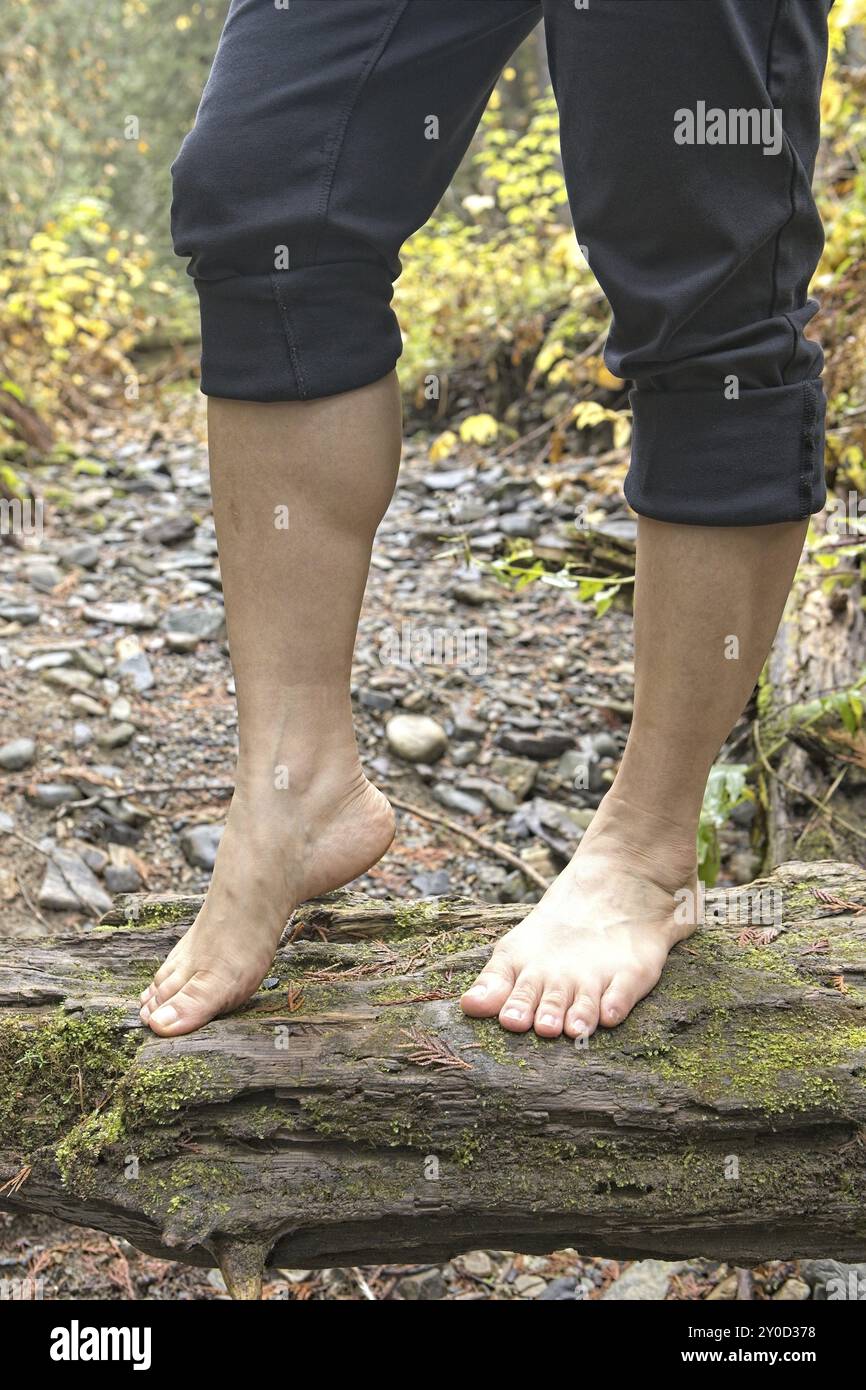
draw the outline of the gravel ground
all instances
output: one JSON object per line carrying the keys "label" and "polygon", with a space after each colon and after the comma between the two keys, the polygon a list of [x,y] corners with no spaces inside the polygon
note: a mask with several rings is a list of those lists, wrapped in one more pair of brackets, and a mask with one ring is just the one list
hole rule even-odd
{"label": "gravel ground", "polygon": [[[41,467],[35,485],[48,500],[43,535],[0,548],[0,915],[3,935],[27,937],[94,925],[115,891],[204,889],[229,797],[237,729],[210,510],[202,402],[179,394],[165,419],[143,418],[92,434],[74,459]],[[503,845],[548,880],[573,852],[617,766],[627,731],[633,678],[629,614],[620,602],[600,616],[568,590],[539,581],[516,592],[498,582],[489,564],[525,536],[546,556],[565,555],[576,517],[628,543],[635,531],[619,492],[625,459],[565,458],[540,470],[517,450],[504,460],[474,445],[432,464],[427,439],[408,441],[397,494],[379,535],[358,643],[353,688],[361,753],[373,778],[395,797],[441,818],[438,823],[400,812],[396,844],[358,886],[375,895],[418,896],[460,891],[490,901],[535,901],[539,888],[496,852]],[[698,1261],[674,1267],[584,1259],[567,1250],[544,1258],[479,1251],[440,1267],[275,1273],[268,1298],[598,1298],[624,1286],[623,1297],[805,1297],[793,1265],[740,1273]],[[0,1224],[0,1278],[42,1278],[45,1298],[224,1298],[220,1276],[146,1258],[118,1240],[33,1217],[14,1216]],[[723,881],[748,881],[756,868],[744,822],[726,837]],[[442,818],[481,835],[483,847],[457,836]]]}

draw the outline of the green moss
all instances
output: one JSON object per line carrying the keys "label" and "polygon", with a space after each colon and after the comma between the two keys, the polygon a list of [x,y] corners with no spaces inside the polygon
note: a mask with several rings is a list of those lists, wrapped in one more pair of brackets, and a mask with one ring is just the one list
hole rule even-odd
{"label": "green moss", "polygon": [[837,1107],[842,1095],[832,1070],[847,1063],[863,1063],[866,1046],[866,1028],[836,1025],[794,1009],[785,1020],[775,1015],[758,1015],[752,1023],[741,1018],[729,1023],[723,1014],[712,1017],[708,1023],[691,1031],[683,1043],[672,1036],[667,1054],[655,1063],[655,1071],[667,1080],[683,1082],[703,1101],[712,1104],[724,1098],[738,1099],[755,1105],[767,1114]]}
{"label": "green moss", "polygon": [[[496,1019],[470,1019],[469,1022],[476,1039],[481,1049],[496,1062],[502,1065],[516,1065],[518,1058],[514,1049],[508,1045],[510,1036],[502,1027]],[[521,1043],[526,1040],[525,1035],[520,1038]]]}
{"label": "green moss", "polygon": [[141,1129],[153,1125],[169,1124],[181,1108],[191,1102],[218,1098],[220,1087],[212,1062],[199,1057],[185,1057],[179,1059],[155,1064],[132,1071],[121,1086],[118,1098],[124,1109],[127,1130]]}
{"label": "green moss", "polygon": [[243,1187],[242,1174],[236,1165],[228,1161],[209,1161],[199,1158],[181,1158],[157,1166],[150,1172],[142,1173],[137,1180],[137,1192],[143,1211],[162,1229],[164,1238],[185,1243],[194,1243],[203,1239],[232,1211],[232,1199]]}
{"label": "green moss", "polygon": [[153,1132],[172,1124],[183,1107],[192,1102],[218,1098],[220,1086],[213,1064],[201,1058],[188,1057],[130,1070],[116,1088],[111,1106],[78,1122],[55,1147],[55,1157],[65,1184],[85,1196],[95,1184],[97,1166],[113,1152],[122,1159],[131,1150],[140,1158],[159,1151],[160,1145]]}
{"label": "green moss", "polygon": [[101,1013],[67,1015],[61,1010],[35,1022],[19,1016],[0,1020],[0,1145],[27,1156],[40,1147],[58,1140],[71,1125],[99,1108],[126,1071],[142,1039],[141,1032],[124,1029],[122,1011],[115,1009]]}
{"label": "green moss", "polygon": [[420,900],[408,900],[394,905],[395,937],[416,936],[423,933],[437,921],[439,913],[439,904],[434,900]]}
{"label": "green moss", "polygon": [[129,931],[148,931],[161,929],[167,926],[190,924],[195,916],[195,909],[185,902],[161,901],[148,903],[136,901],[127,904],[124,913],[124,919],[121,923],[100,925],[92,930],[102,932]]}

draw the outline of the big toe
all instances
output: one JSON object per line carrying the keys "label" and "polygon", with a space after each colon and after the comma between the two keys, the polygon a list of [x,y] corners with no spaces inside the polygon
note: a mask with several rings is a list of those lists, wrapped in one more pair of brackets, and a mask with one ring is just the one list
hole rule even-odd
{"label": "big toe", "polygon": [[147,1021],[149,1027],[160,1036],[176,1036],[193,1031],[207,1023],[227,1006],[221,987],[210,972],[200,971],[194,974],[174,993],[149,1014]]}
{"label": "big toe", "polygon": [[515,972],[505,955],[494,955],[470,988],[461,998],[461,1008],[470,1017],[491,1017],[497,1015],[514,987],[515,979]]}

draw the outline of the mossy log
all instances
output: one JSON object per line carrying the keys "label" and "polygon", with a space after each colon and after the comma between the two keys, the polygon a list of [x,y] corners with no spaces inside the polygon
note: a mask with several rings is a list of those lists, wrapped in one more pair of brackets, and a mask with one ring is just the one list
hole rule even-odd
{"label": "mossy log", "polygon": [[413,904],[363,900],[343,892],[306,909],[275,958],[272,974],[246,1008],[187,1037],[161,1041],[139,1025],[136,995],[198,907],[195,898],[125,900],[96,930],[43,942],[7,942],[0,984],[0,1203],[111,1231],[152,1254],[222,1268],[237,1297],[253,1294],[262,1268],[437,1260],[480,1245],[543,1253],[563,1245],[615,1257],[704,1255],[744,1263],[776,1256],[866,1260],[866,871],[830,861],[787,864],[754,885],[708,893],[704,926],[674,951],[661,984],[621,1027],[595,1035],[586,1046],[504,1033],[495,1021],[474,1024],[460,1013],[457,998],[500,934],[527,909],[451,900]]}

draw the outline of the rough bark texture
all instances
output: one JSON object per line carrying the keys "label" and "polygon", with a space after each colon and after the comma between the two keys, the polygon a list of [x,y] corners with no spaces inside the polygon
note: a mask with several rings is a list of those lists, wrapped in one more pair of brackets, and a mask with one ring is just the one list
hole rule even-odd
{"label": "rough bark texture", "polygon": [[[768,835],[765,867],[790,859],[863,858],[866,840],[847,831],[844,821],[866,830],[866,734],[849,735],[832,711],[816,718],[817,702],[828,695],[852,687],[863,678],[866,658],[866,614],[858,565],[851,559],[841,558],[838,571],[824,571],[822,575],[845,574],[847,578],[825,593],[814,573],[804,572],[795,584],[766,668],[759,699],[759,728],[763,751],[768,754],[784,736],[786,741],[780,755],[770,758],[778,776],[764,775]],[[821,801],[831,794],[828,804],[835,818],[824,817],[808,799],[798,795],[794,787]]]}
{"label": "rough bark texture", "polygon": [[[739,1262],[798,1255],[866,1259],[866,873],[850,864],[786,864],[766,881],[708,896],[707,924],[673,954],[661,985],[620,1028],[596,1035],[586,1047],[505,1034],[495,1022],[472,1023],[460,1013],[456,998],[497,937],[527,909],[454,901],[383,904],[340,893],[304,910],[302,937],[279,950],[271,978],[245,1009],[186,1038],[159,1041],[138,1024],[136,994],[197,908],[197,899],[127,899],[92,933],[9,946],[0,973],[0,1179],[2,1202],[115,1232],[152,1253],[202,1264],[220,1262],[238,1296],[250,1296],[262,1264],[308,1267],[437,1258],[482,1245],[541,1252],[568,1245],[612,1257],[708,1255]],[[778,911],[778,936],[753,923],[757,905]]]}

